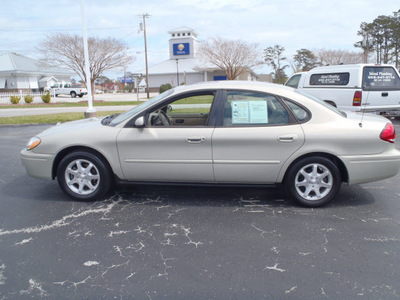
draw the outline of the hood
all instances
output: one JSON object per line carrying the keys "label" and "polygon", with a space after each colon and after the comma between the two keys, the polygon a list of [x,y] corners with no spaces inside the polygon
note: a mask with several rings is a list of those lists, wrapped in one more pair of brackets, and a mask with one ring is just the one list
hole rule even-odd
{"label": "hood", "polygon": [[88,129],[92,129],[95,127],[104,127],[101,123],[101,118],[88,118],[90,119],[85,119],[74,121],[64,123],[60,123],[56,125],[45,130],[36,136],[43,137],[55,134],[62,134],[67,131],[69,132],[73,131],[77,132],[81,132],[86,130]]}

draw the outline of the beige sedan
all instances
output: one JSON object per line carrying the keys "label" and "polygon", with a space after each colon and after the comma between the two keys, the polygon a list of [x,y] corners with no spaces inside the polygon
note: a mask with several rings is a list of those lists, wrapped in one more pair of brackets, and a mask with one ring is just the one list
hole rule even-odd
{"label": "beige sedan", "polygon": [[292,199],[303,206],[316,207],[326,204],[334,198],[343,182],[350,185],[380,180],[397,175],[400,167],[400,152],[394,148],[395,132],[394,127],[390,121],[380,116],[340,111],[325,103],[287,87],[272,84],[234,81],[211,82],[179,87],[168,91],[122,114],[109,116],[102,119],[95,118],[61,124],[48,129],[32,138],[21,153],[22,162],[31,176],[51,180],[57,178],[60,187],[65,193],[78,200],[88,200],[100,199],[110,192],[115,182],[192,184],[259,185],[281,184]]}

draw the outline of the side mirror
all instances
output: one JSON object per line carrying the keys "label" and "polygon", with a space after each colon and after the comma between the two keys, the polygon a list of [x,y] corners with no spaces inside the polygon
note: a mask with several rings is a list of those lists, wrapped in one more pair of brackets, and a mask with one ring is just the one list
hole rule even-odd
{"label": "side mirror", "polygon": [[142,116],[136,119],[134,124],[136,125],[134,126],[140,128],[145,127],[146,123],[145,125],[145,120],[144,116]]}

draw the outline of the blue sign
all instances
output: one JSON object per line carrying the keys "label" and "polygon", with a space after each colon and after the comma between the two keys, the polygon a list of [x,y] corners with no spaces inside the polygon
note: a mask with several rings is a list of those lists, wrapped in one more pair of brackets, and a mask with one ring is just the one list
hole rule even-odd
{"label": "blue sign", "polygon": [[[126,82],[128,83],[132,83],[132,77],[126,77]],[[120,82],[124,83],[125,79],[124,77],[120,77],[118,78]]]}
{"label": "blue sign", "polygon": [[216,81],[227,80],[227,76],[214,76],[214,81]]}
{"label": "blue sign", "polygon": [[173,55],[189,55],[190,53],[190,44],[188,43],[176,43],[178,44],[173,44]]}

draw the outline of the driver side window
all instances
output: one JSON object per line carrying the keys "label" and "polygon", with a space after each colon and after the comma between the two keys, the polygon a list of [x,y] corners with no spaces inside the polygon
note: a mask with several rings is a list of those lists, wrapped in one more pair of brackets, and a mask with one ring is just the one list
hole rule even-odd
{"label": "driver side window", "polygon": [[150,113],[148,122],[149,126],[156,127],[166,127],[171,126],[176,127],[191,126],[207,126],[208,119],[214,97],[214,93],[207,93],[205,94],[198,94],[180,98]]}

